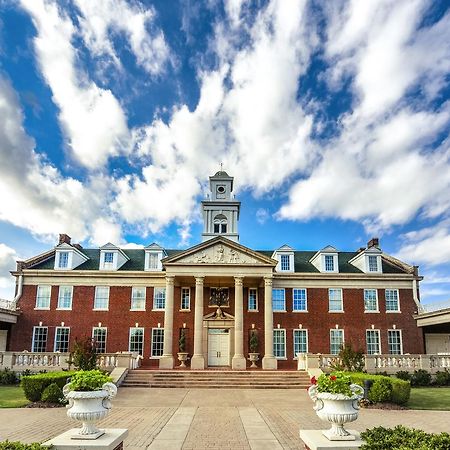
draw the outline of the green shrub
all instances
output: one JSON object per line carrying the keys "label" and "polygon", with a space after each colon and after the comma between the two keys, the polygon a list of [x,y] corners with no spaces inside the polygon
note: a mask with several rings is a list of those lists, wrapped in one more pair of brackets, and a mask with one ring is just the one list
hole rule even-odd
{"label": "green shrub", "polygon": [[389,379],[384,378],[377,379],[373,384],[368,393],[368,397],[371,402],[378,403],[387,402],[391,401],[392,397],[392,385]]}
{"label": "green shrub", "polygon": [[75,372],[63,371],[65,372],[53,372],[22,377],[21,381],[21,385],[24,391],[26,398],[30,401],[35,402],[41,400],[42,393],[46,387],[55,382],[61,389],[67,383],[67,379],[72,376]]}
{"label": "green shrub", "polygon": [[49,447],[43,446],[39,443],[35,443],[25,444],[17,441],[11,442],[7,440],[3,442],[0,442],[0,450],[49,450]]}
{"label": "green shrub", "polygon": [[[411,386],[410,382],[391,377],[385,377],[380,375],[361,373],[347,373],[351,378],[353,383],[364,386],[364,380],[373,380],[374,382],[380,379],[385,379],[391,384],[392,392],[390,401],[399,404],[405,404],[409,400],[410,394]],[[370,392],[373,388],[373,384],[369,394],[370,399]]]}
{"label": "green shrub", "polygon": [[434,434],[428,434],[421,430],[411,429],[399,425],[393,429],[378,427],[361,432],[361,438],[366,442],[361,446],[361,450],[448,450],[450,447],[450,434],[446,433]]}
{"label": "green shrub", "polygon": [[425,370],[423,369],[418,369],[420,370],[415,370],[411,377],[411,385],[414,386],[429,386],[431,383],[431,374]]}
{"label": "green shrub", "polygon": [[440,371],[436,372],[435,377],[435,383],[439,386],[443,386],[450,385],[450,373],[447,368],[443,371]]}
{"label": "green shrub", "polygon": [[342,345],[338,357],[331,365],[332,370],[335,371],[360,372],[364,369],[364,352],[361,350],[354,350],[349,342]]}
{"label": "green shrub", "polygon": [[101,388],[105,382],[112,382],[112,378],[99,370],[92,370],[90,371],[79,371],[74,374],[71,378],[69,385],[70,390],[79,391],[93,391]]}
{"label": "green shrub", "polygon": [[17,383],[18,381],[16,374],[8,368],[3,369],[5,370],[0,371],[0,385],[12,385]]}
{"label": "green shrub", "polygon": [[62,389],[58,384],[54,383],[52,383],[44,389],[41,396],[41,400],[44,402],[55,403],[60,403],[61,401],[64,397]]}
{"label": "green shrub", "polygon": [[411,374],[407,371],[399,371],[394,375],[398,378],[402,380],[409,381],[411,380]]}

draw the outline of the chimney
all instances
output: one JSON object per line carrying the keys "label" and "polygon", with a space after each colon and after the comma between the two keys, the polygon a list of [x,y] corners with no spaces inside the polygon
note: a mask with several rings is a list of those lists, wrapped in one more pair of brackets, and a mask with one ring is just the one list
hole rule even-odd
{"label": "chimney", "polygon": [[368,241],[367,246],[368,249],[374,247],[379,248],[379,239],[375,237],[372,238],[372,239]]}
{"label": "chimney", "polygon": [[78,249],[78,250],[82,250],[84,248],[78,243],[77,243],[72,246]]}
{"label": "chimney", "polygon": [[62,243],[69,244],[70,246],[71,242],[71,237],[66,234],[59,234],[59,245],[64,244]]}

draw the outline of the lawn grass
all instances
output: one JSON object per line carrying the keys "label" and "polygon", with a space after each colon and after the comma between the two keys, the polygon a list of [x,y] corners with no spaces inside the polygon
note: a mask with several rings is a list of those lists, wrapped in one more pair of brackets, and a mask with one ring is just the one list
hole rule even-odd
{"label": "lawn grass", "polygon": [[0,386],[0,408],[5,408],[22,407],[30,403],[25,396],[22,388],[18,386]]}
{"label": "lawn grass", "polygon": [[434,387],[430,388],[411,388],[411,395],[407,405],[410,409],[427,410],[445,410],[450,411],[450,387]]}

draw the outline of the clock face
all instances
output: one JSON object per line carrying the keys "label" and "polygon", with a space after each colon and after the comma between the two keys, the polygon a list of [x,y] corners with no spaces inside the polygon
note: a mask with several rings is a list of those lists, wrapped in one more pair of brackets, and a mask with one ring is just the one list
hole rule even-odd
{"label": "clock face", "polygon": [[221,194],[225,193],[225,187],[223,186],[217,186],[217,191],[220,195]]}

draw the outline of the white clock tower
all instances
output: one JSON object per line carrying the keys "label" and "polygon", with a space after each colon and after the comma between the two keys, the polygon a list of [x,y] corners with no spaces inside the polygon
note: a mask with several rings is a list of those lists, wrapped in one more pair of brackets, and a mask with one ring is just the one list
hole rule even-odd
{"label": "white clock tower", "polygon": [[226,172],[221,170],[213,176],[209,177],[210,181],[211,199],[202,201],[202,210],[204,222],[204,227],[202,235],[202,242],[220,235],[239,243],[238,224],[240,208],[240,201],[235,200],[232,195],[233,189],[233,177],[230,177]]}

